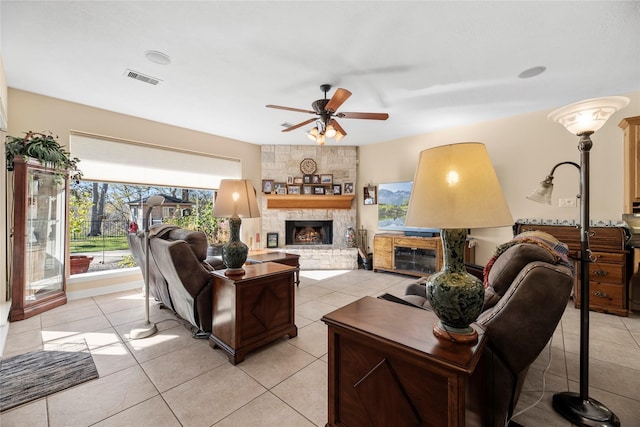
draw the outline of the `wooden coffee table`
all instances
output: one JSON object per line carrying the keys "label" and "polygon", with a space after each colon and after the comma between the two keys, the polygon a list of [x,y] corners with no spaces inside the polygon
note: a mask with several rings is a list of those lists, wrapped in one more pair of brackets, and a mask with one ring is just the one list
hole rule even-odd
{"label": "wooden coffee table", "polygon": [[295,283],[298,287],[300,282],[299,277],[299,261],[300,255],[289,253],[276,251],[262,250],[254,250],[249,252],[247,260],[247,264],[257,264],[271,262],[292,266],[298,268],[295,272]]}

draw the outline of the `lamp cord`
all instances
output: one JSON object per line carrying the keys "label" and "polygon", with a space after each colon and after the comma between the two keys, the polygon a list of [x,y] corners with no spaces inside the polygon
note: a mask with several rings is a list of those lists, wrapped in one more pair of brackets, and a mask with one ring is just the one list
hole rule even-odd
{"label": "lamp cord", "polygon": [[[551,365],[552,361],[552,347],[553,335],[548,343],[549,351],[549,359],[548,363],[542,372],[542,389],[540,397],[531,405],[512,415],[508,421],[507,426],[511,420],[536,406],[539,402],[543,399],[546,385],[545,379],[545,375]],[[531,391],[536,391],[534,390],[528,390]]]}

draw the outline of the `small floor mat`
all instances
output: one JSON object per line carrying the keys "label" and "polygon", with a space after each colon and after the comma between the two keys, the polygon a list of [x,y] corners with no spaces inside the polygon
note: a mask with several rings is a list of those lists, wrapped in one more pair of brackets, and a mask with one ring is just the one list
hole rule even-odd
{"label": "small floor mat", "polygon": [[0,411],[1,412],[99,377],[96,367],[85,343],[58,347],[48,351],[35,351],[8,358],[0,361]]}

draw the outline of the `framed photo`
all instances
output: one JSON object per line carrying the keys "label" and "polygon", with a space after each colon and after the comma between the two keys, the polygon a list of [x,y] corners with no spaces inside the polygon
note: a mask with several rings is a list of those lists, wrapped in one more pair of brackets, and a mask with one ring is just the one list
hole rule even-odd
{"label": "framed photo", "polygon": [[273,187],[274,185],[274,181],[272,180],[262,180],[262,192],[268,194],[269,194],[274,191]]}
{"label": "framed photo", "polygon": [[300,185],[304,183],[303,177],[299,176],[295,176],[293,180],[293,184],[300,184]]}
{"label": "framed photo", "polygon": [[354,183],[350,182],[343,184],[343,194],[354,194]]}
{"label": "framed photo", "polygon": [[311,175],[312,179],[311,183],[314,184],[320,184],[320,175]]}
{"label": "framed photo", "polygon": [[298,195],[301,194],[301,185],[289,185],[288,188],[288,194],[294,194]]}
{"label": "framed photo", "polygon": [[332,184],[333,182],[333,175],[331,174],[324,174],[320,175],[320,183],[323,184]]}
{"label": "framed photo", "polygon": [[294,177],[292,176],[287,176],[287,184],[290,185],[294,183]]}
{"label": "framed photo", "polygon": [[324,195],[325,193],[325,188],[323,187],[317,186],[312,188],[314,188],[314,194],[319,195]]}
{"label": "framed photo", "polygon": [[373,205],[377,204],[377,186],[368,186],[363,188],[364,205]]}
{"label": "framed photo", "polygon": [[302,194],[314,194],[313,189],[314,187],[310,185],[303,185],[302,188]]}
{"label": "framed photo", "polygon": [[303,178],[303,184],[311,184],[313,180],[313,175],[304,175]]}
{"label": "framed photo", "polygon": [[341,184],[333,184],[332,187],[332,191],[334,195],[339,195],[341,194],[342,186]]}
{"label": "framed photo", "polygon": [[286,183],[282,182],[275,182],[273,185],[274,190],[275,194],[287,194],[287,188]]}
{"label": "framed photo", "polygon": [[277,248],[278,246],[278,233],[267,233],[267,248]]}

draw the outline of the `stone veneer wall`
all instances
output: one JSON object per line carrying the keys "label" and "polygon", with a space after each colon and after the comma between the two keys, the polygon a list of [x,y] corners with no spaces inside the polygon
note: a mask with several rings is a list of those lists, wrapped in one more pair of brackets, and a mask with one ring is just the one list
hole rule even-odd
{"label": "stone veneer wall", "polygon": [[[357,268],[357,250],[353,248],[346,249],[345,233],[348,227],[356,228],[356,198],[352,203],[351,209],[267,209],[266,198],[262,198],[261,206],[263,246],[266,246],[266,233],[278,232],[279,250],[301,254],[300,264],[302,269],[350,269]],[[333,183],[353,182],[356,189],[357,163],[357,154],[356,147],[342,146],[308,146],[262,145],[262,179],[271,179],[277,182],[287,182],[287,176],[302,176],[299,163],[305,158],[312,158],[319,165],[315,174],[333,174]],[[333,220],[333,245],[320,245],[316,247],[302,246],[285,246],[285,220]]]}

